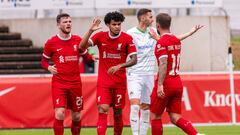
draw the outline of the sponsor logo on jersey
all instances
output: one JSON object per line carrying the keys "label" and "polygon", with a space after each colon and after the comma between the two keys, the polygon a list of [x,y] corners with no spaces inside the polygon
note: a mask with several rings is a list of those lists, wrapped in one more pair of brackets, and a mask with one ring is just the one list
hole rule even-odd
{"label": "sponsor logo on jersey", "polygon": [[102,46],[106,46],[108,44],[102,43]]}
{"label": "sponsor logo on jersey", "polygon": [[64,62],[64,58],[61,54],[61,56],[59,56],[59,63],[64,63],[65,61]]}

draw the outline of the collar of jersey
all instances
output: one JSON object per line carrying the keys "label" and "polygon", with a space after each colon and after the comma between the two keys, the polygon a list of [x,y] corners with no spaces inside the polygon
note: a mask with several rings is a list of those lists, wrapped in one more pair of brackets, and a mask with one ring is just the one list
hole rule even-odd
{"label": "collar of jersey", "polygon": [[117,36],[111,36],[110,32],[109,30],[108,34],[111,39],[115,39],[119,37],[121,34],[121,30]]}
{"label": "collar of jersey", "polygon": [[62,37],[58,34],[57,33],[58,38],[65,41],[71,39],[72,35],[70,32],[70,36],[68,38],[64,38]]}
{"label": "collar of jersey", "polygon": [[161,37],[165,35],[170,35],[170,36],[174,34],[171,33],[165,33],[161,35]]}

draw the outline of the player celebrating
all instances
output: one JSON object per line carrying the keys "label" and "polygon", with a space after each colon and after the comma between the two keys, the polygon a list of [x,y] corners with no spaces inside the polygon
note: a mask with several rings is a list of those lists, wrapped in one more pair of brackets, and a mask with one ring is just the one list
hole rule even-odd
{"label": "player celebrating", "polygon": [[[80,116],[80,112],[83,108],[82,87],[79,68],[79,58],[81,53],[87,61],[92,61],[92,57],[87,52],[87,50],[83,51],[79,49],[79,44],[81,40],[79,36],[71,34],[71,19],[69,15],[65,13],[62,13],[57,16],[56,20],[59,31],[58,35],[54,36],[47,41],[45,45],[42,60],[42,67],[47,70],[53,74],[52,81],[52,98],[55,110],[55,118],[53,126],[54,132],[55,135],[63,135],[64,131],[63,121],[65,116],[65,107],[71,109],[72,122],[71,129],[72,135],[80,135],[81,123]],[[51,58],[54,64],[55,65],[49,65],[49,59]]]}
{"label": "player celebrating", "polygon": [[[94,35],[88,42],[88,40],[93,31],[99,28],[100,20],[94,20],[93,24],[88,32],[84,37],[81,43],[80,42],[80,47],[90,46],[97,45],[99,52],[99,69],[98,73],[97,94],[97,99],[99,115],[97,125],[97,129],[98,135],[105,135],[107,127],[107,114],[111,105],[114,111],[114,135],[121,135],[123,127],[122,114],[122,110],[125,105],[126,81],[126,68],[132,66],[137,63],[136,49],[131,36],[121,31],[121,25],[125,18],[121,13],[117,12],[108,12],[104,18],[105,23],[110,30],[106,32],[99,32]],[[126,62],[127,56],[129,56],[130,60]]]}
{"label": "player celebrating", "polygon": [[[159,35],[157,35],[156,29],[150,26],[153,22],[153,18],[152,11],[149,9],[142,8],[144,9],[139,9],[138,14],[137,12],[138,26],[134,27],[126,32],[133,37],[133,41],[136,46],[137,50],[137,57],[138,61],[137,64],[129,68],[127,72],[128,91],[128,95],[130,100],[131,107],[130,108],[130,122],[132,130],[132,135],[146,135],[149,126],[150,100],[150,96],[152,92],[154,81],[155,60],[154,51],[156,43],[159,38]],[[194,29],[189,32],[176,37],[180,40],[183,40],[197,31],[199,29]],[[140,112],[140,119],[139,116],[139,110]],[[140,129],[139,127],[140,124]]]}
{"label": "player celebrating", "polygon": [[[158,74],[153,91],[151,97],[151,117],[152,135],[163,135],[163,130],[162,126],[161,117],[165,109],[165,107],[169,115],[171,122],[180,128],[189,135],[200,135],[188,120],[185,120],[181,115],[181,103],[183,87],[179,74],[180,54],[181,47],[181,43],[179,39],[170,32],[171,18],[168,14],[161,13],[156,16],[156,23],[157,29],[161,36],[161,37],[157,42],[155,50],[155,55],[158,61]],[[198,25],[194,28],[198,30],[204,26]]]}

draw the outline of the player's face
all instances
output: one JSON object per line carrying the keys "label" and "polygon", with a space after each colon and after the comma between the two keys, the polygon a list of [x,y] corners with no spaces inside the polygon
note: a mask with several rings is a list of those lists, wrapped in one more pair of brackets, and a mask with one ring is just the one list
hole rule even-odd
{"label": "player's face", "polygon": [[62,17],[60,20],[59,24],[58,22],[58,27],[61,31],[62,32],[65,34],[69,34],[71,32],[72,22],[70,17]]}
{"label": "player's face", "polygon": [[147,14],[143,16],[143,21],[146,26],[151,26],[154,20],[153,17],[152,12],[148,12]]}
{"label": "player's face", "polygon": [[111,20],[110,24],[107,24],[107,26],[108,26],[110,31],[113,36],[116,35],[118,35],[120,33],[121,29],[121,23],[123,22],[117,22],[113,20]]}

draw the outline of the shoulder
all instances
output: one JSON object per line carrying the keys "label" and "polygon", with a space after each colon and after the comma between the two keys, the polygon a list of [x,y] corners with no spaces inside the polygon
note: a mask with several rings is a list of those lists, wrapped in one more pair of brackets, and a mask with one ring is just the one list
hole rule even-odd
{"label": "shoulder", "polygon": [[82,38],[78,35],[73,34],[71,39],[76,40],[81,40]]}
{"label": "shoulder", "polygon": [[57,40],[59,40],[57,36],[56,35],[52,37],[47,40],[45,44],[48,45],[49,44],[53,44],[57,42],[59,41]]}
{"label": "shoulder", "polygon": [[136,32],[136,27],[134,27],[130,28],[128,31],[127,29],[127,34],[131,34],[135,32]]}
{"label": "shoulder", "polygon": [[125,32],[121,32],[121,36],[127,38],[131,38],[132,40],[132,36]]}

